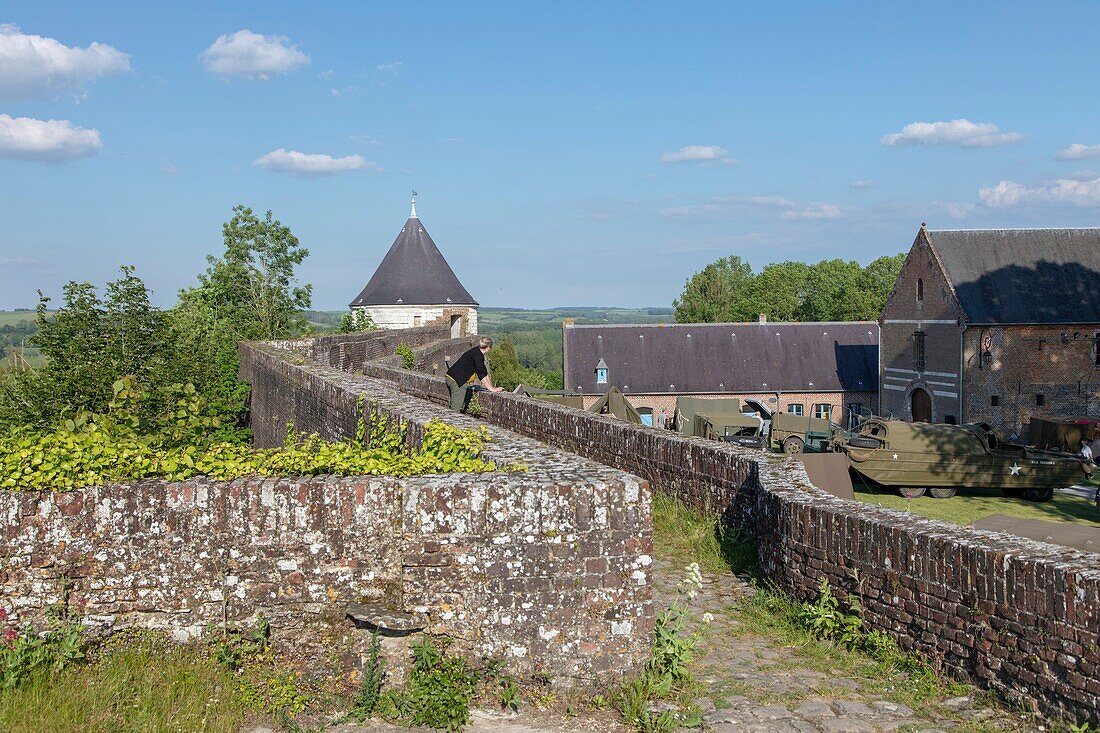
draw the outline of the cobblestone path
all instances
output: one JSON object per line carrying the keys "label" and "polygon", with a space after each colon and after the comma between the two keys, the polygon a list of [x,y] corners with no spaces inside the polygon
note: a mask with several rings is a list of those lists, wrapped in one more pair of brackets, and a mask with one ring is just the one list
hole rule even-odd
{"label": "cobblestone path", "polygon": [[[736,605],[755,590],[749,583],[731,574],[704,577],[702,589],[690,605],[692,612],[689,627],[701,636],[693,669],[700,688],[693,702],[703,710],[704,729],[720,733],[875,733],[882,731],[924,732],[947,731],[969,732],[1038,730],[1032,721],[980,702],[985,697],[972,688],[955,689],[957,694],[933,701],[922,699],[919,712],[897,700],[906,686],[904,676],[883,679],[882,668],[863,656],[816,643],[795,646],[777,635],[757,632]],[[656,599],[662,608],[676,598],[676,587],[683,575],[682,569],[658,560],[654,581]],[[712,622],[704,625],[700,619],[704,611],[715,615]]]}

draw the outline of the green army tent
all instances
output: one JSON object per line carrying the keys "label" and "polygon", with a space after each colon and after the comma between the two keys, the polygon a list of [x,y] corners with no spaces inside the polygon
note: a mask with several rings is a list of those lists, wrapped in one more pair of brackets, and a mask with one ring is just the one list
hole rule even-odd
{"label": "green army tent", "polygon": [[635,424],[643,424],[639,413],[618,388],[613,386],[595,403],[589,408],[589,412],[610,414],[624,421]]}

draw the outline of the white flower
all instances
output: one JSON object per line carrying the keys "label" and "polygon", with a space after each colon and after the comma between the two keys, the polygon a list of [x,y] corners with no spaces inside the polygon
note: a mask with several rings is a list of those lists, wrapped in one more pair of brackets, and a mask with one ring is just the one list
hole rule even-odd
{"label": "white flower", "polygon": [[702,621],[705,625],[711,623],[714,619],[714,614],[707,612],[702,615]]}

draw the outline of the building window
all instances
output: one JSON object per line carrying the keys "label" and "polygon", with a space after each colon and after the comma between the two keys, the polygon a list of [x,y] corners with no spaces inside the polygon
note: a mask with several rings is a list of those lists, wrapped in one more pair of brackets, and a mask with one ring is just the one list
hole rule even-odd
{"label": "building window", "polygon": [[944,420],[945,424],[952,425],[957,425],[957,420],[955,415],[945,415]]}
{"label": "building window", "polygon": [[925,368],[925,332],[921,331],[915,331],[913,335],[913,368],[918,371],[923,371]]}
{"label": "building window", "polygon": [[832,405],[824,403],[818,403],[814,405],[814,418],[829,419],[831,415]]}
{"label": "building window", "polygon": [[596,368],[596,378],[597,384],[606,384],[608,381],[608,369],[604,368]]}
{"label": "building window", "polygon": [[787,405],[787,412],[793,415],[802,416],[804,413],[804,409],[803,404],[799,403],[795,403]]}
{"label": "building window", "polygon": [[1093,349],[1093,358],[1094,366],[1100,368],[1100,331],[1094,335],[1092,340],[1093,344],[1092,351]]}
{"label": "building window", "polygon": [[1035,393],[1035,404],[1040,407],[1045,405],[1045,395],[1041,393]]}
{"label": "building window", "polygon": [[990,398],[990,403],[991,407],[1000,407],[1000,395],[992,395]]}
{"label": "building window", "polygon": [[917,283],[917,301],[922,302],[924,298],[924,286],[922,278],[918,278]]}

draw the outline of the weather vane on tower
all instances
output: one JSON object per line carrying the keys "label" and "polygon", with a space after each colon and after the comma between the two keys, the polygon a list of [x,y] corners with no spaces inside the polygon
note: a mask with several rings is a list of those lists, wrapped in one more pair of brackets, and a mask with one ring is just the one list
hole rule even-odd
{"label": "weather vane on tower", "polygon": [[416,210],[415,208],[416,198],[418,194],[415,190],[412,190],[411,209],[410,218],[417,218]]}

